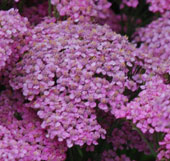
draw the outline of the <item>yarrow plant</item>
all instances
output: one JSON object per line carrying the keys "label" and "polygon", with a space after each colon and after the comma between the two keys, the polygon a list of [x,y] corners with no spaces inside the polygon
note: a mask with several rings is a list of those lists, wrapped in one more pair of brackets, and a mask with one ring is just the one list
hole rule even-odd
{"label": "yarrow plant", "polygon": [[[126,66],[132,66],[131,63],[135,61],[135,50],[134,46],[128,43],[127,39],[113,32],[106,26],[95,25],[87,23],[76,25],[71,22],[63,21],[57,25],[54,23],[42,23],[33,29],[33,39],[30,41],[28,53],[24,54],[22,61],[19,62],[11,73],[10,77],[11,77],[10,85],[15,89],[22,89],[23,93],[32,103],[32,107],[41,110],[37,113],[44,121],[41,127],[50,127],[49,129],[50,139],[57,135],[62,140],[68,138],[68,146],[72,146],[74,141],[79,145],[83,145],[82,139],[80,140],[76,140],[80,137],[84,137],[84,142],[90,138],[90,135],[87,139],[87,134],[80,135],[76,126],[76,120],[74,125],[73,120],[81,117],[75,115],[79,113],[84,118],[89,117],[89,125],[95,128],[84,129],[84,131],[94,131],[96,135],[92,134],[91,137],[99,138],[100,134],[104,139],[105,130],[102,130],[95,120],[96,118],[94,108],[98,107],[105,111],[114,111],[114,108],[118,108],[129,99],[123,95],[126,86],[130,89],[135,90],[137,85],[136,83],[130,80],[126,80],[128,71]],[[63,118],[67,117],[71,118],[70,112],[74,114],[72,120],[66,120]],[[78,136],[71,139],[69,135],[74,135],[78,134]],[[94,138],[86,142],[89,144],[93,143]],[[80,119],[83,125],[86,120]],[[70,129],[70,121],[73,127]],[[63,132],[64,128],[66,130],[65,135]],[[90,114],[94,114],[91,119]]]}
{"label": "yarrow plant", "polygon": [[[160,12],[161,14],[165,13],[165,12],[170,10],[170,5],[169,7],[170,0],[146,0],[146,3],[150,4],[149,5],[149,10],[152,12],[157,13],[155,12]],[[122,0],[120,7],[122,8],[126,6],[130,7],[135,8],[140,4],[140,0]]]}
{"label": "yarrow plant", "polygon": [[121,111],[117,110],[116,115],[117,118],[125,117],[128,119],[132,119],[134,124],[136,124],[138,128],[140,128],[143,133],[147,132],[147,131],[151,133],[158,132],[163,132],[167,133],[169,131],[170,123],[170,114],[169,112],[170,108],[169,99],[170,101],[169,94],[170,90],[170,86],[163,83],[163,79],[162,81],[161,78],[154,77],[152,80],[147,82],[145,86],[145,90],[144,90],[138,95],[140,96],[136,98],[120,110]]}
{"label": "yarrow plant", "polygon": [[48,2],[46,1],[36,6],[27,7],[26,5],[23,9],[23,11],[22,16],[27,17],[30,23],[34,25],[38,24],[39,23],[44,20],[44,17],[48,16]]}
{"label": "yarrow plant", "polygon": [[139,50],[143,51],[137,56],[141,57],[139,58],[145,61],[144,66],[148,71],[150,73],[157,74],[164,77],[170,75],[170,47],[169,49],[170,43],[170,36],[169,38],[170,32],[170,14],[168,11],[164,16],[154,21],[150,24],[147,27],[138,29],[134,35],[134,42],[139,43],[141,43]]}
{"label": "yarrow plant", "polygon": [[126,4],[129,8],[130,7],[136,8],[139,3],[138,0],[122,0],[122,3],[120,7],[123,8]]}
{"label": "yarrow plant", "polygon": [[41,129],[40,125],[40,121],[37,117],[34,111],[33,111],[28,108],[24,107],[23,102],[24,102],[23,98],[20,93],[14,92],[14,94],[11,90],[7,90],[2,92],[0,96],[0,133],[0,160],[9,160],[13,161],[20,160],[32,160],[36,161],[41,160],[53,160],[60,161],[65,160],[65,152],[67,149],[64,143],[56,141],[58,140],[53,141],[45,137],[45,132]]}
{"label": "yarrow plant", "polygon": [[92,18],[97,18],[106,19],[109,15],[106,14],[108,9],[111,5],[111,3],[106,0],[85,0],[81,1],[77,0],[51,0],[52,5],[55,5],[57,9],[57,10],[61,16],[68,16],[72,19],[77,22],[78,21],[88,21]]}
{"label": "yarrow plant", "polygon": [[170,15],[169,0],[145,0],[141,1],[135,0],[110,1],[104,0],[45,0],[41,1],[35,0],[18,0],[10,1],[2,0],[0,4],[0,160],[5,161],[118,161],[168,161],[170,157],[170,52]]}
{"label": "yarrow plant", "polygon": [[[133,124],[130,122],[126,120],[121,119],[117,119],[110,114],[110,115],[107,114],[100,111],[97,112],[99,112],[98,115],[99,116],[102,118],[100,122],[102,126],[103,127],[107,130],[107,134],[106,139],[107,143],[103,146],[110,146],[109,151],[104,151],[102,155],[103,156],[104,154],[106,158],[110,156],[108,155],[107,157],[105,154],[109,153],[118,158],[119,158],[119,154],[118,156],[117,152],[120,151],[123,153],[120,154],[124,154],[123,151],[129,150],[131,149],[135,149],[140,152],[144,152],[145,154],[149,154],[150,152],[149,147],[148,149],[147,143],[143,140],[141,136],[137,131],[133,129]],[[144,135],[146,139],[150,142],[153,142],[153,138],[151,134],[147,133],[144,134]],[[112,159],[113,161],[113,158],[109,158]]]}
{"label": "yarrow plant", "polygon": [[166,134],[164,140],[160,142],[159,141],[160,149],[160,150],[158,154],[158,160],[161,160],[170,159],[170,134],[168,134],[170,133]]}
{"label": "yarrow plant", "polygon": [[147,1],[150,5],[149,10],[153,12],[158,12],[163,13],[170,10],[170,6],[169,3],[170,5],[170,0],[147,0]]}
{"label": "yarrow plant", "polygon": [[[26,18],[20,16],[17,10],[12,9],[8,11],[0,11],[0,35],[1,39],[0,40],[0,71],[6,67],[9,66],[8,68],[10,68],[11,63],[14,63],[19,58],[20,54],[20,50],[19,50],[24,42],[23,38],[26,34],[28,31],[29,22],[28,21]],[[15,27],[14,25],[15,23]]]}
{"label": "yarrow plant", "polygon": [[107,150],[109,151],[104,151],[102,155],[102,161],[122,161],[120,160],[127,161],[131,161],[131,159],[124,154],[123,154],[120,156],[117,155],[116,152],[115,152],[112,150]]}

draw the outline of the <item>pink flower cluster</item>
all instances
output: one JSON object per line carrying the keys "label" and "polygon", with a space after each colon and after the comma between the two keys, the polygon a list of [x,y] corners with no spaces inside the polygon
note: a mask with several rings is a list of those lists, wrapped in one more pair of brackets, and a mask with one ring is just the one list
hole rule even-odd
{"label": "pink flower cluster", "polygon": [[[1,8],[5,10],[8,6],[13,5],[20,8],[20,12],[28,18],[21,17],[17,9],[13,8],[7,11],[0,10],[0,160],[5,161],[64,161],[66,158],[66,152],[69,147],[67,155],[70,157],[77,150],[81,158],[86,153],[84,148],[90,151],[94,151],[93,159],[97,154],[99,150],[102,155],[100,160],[107,161],[130,161],[129,155],[124,155],[124,152],[134,149],[147,155],[150,151],[157,161],[170,159],[170,47],[170,14],[168,5],[169,0],[158,1],[145,0],[147,1],[143,4],[148,14],[148,8],[146,3],[150,4],[150,10],[161,13],[161,17],[151,22],[148,26],[137,29],[136,33],[132,36],[133,44],[129,42],[127,36],[122,36],[112,31],[123,32],[130,32],[123,23],[130,23],[129,15],[124,15],[124,9],[118,8],[127,5],[133,11],[141,2],[137,0],[123,0],[111,9],[111,3],[106,0],[51,0],[47,6],[47,1],[40,2],[36,1],[21,3],[17,4],[13,2],[4,4]],[[60,14],[58,18],[54,17],[52,18],[46,17],[51,10]],[[138,16],[136,16],[136,23],[138,23]],[[163,139],[154,137],[159,135]],[[67,159],[74,160],[74,157]],[[24,8],[22,13],[22,3]],[[148,146],[151,141],[152,145]],[[36,8],[33,4],[37,4]]]}
{"label": "pink flower cluster", "polygon": [[[139,150],[137,151],[141,152],[145,152],[143,153],[148,154],[150,153],[150,151],[147,145],[137,131],[133,129],[133,128],[132,124],[128,121],[123,120],[121,119],[117,119],[110,114],[106,113],[104,113],[100,110],[101,111],[97,111],[98,117],[100,117],[100,124],[107,130],[106,141],[110,147],[111,144],[111,147],[109,151],[104,151],[102,155],[103,160],[113,161],[114,160],[119,159],[119,156],[117,155],[117,151],[123,151],[133,149]],[[143,135],[147,138],[148,141],[153,143],[154,145],[154,141],[152,137],[152,134],[147,133]],[[92,150],[93,152],[94,148],[92,147],[88,147],[88,150]],[[124,156],[125,158],[125,155],[121,156],[120,157],[120,158],[123,157]]]}
{"label": "pink flower cluster", "polygon": [[170,5],[170,0],[147,0],[147,1],[150,5],[149,10],[153,12],[158,12],[163,13],[167,11],[170,11],[170,7],[169,3]]}
{"label": "pink flower cluster", "polygon": [[117,118],[124,117],[127,119],[133,120],[133,123],[144,133],[148,132],[152,133],[157,132],[162,132],[166,133],[169,131],[170,125],[170,94],[169,96],[170,90],[170,85],[167,85],[162,82],[164,81],[160,79],[162,78],[157,77],[153,77],[152,80],[146,83],[145,88],[139,95],[140,96],[136,98],[120,110],[121,111],[117,110],[116,115]]}
{"label": "pink flower cluster", "polygon": [[163,160],[170,159],[170,133],[166,134],[163,141],[159,142],[160,148],[157,159],[158,161]]}
{"label": "pink flower cluster", "polygon": [[[119,148],[119,150],[130,149],[136,149],[140,152],[146,152],[144,153],[149,154],[150,152],[146,144],[138,133],[137,131],[133,130],[133,129],[129,122],[125,121],[126,122],[120,123],[120,128],[114,128],[110,136],[107,137],[107,142],[112,143],[113,149],[116,152]],[[148,140],[153,142],[152,137],[151,135],[147,134],[145,134],[145,136]],[[116,124],[116,121],[115,122]]]}
{"label": "pink flower cluster", "polygon": [[91,145],[92,144],[97,145],[97,139],[101,136],[104,140],[106,132],[105,130],[101,128],[100,123],[99,125],[96,119],[96,117],[95,110],[87,107],[88,106],[84,104],[86,103],[77,102],[73,100],[66,96],[66,92],[60,95],[57,88],[52,88],[47,95],[44,95],[36,100],[32,106],[34,108],[39,110],[37,114],[43,121],[41,125],[42,128],[47,128],[48,133],[47,138],[48,136],[51,140],[52,139],[57,136],[59,141],[61,141],[66,140],[67,144],[68,147],[72,147],[74,144],[82,146],[86,143],[87,145]]}
{"label": "pink flower cluster", "polygon": [[36,6],[28,7],[24,7],[23,10],[22,16],[27,17],[30,23],[34,25],[35,25],[41,22],[42,20],[43,22],[44,17],[48,16],[48,5],[47,1],[45,2],[44,2],[40,4],[39,4]]}
{"label": "pink flower cluster", "polygon": [[126,4],[126,6],[136,8],[137,7],[139,3],[138,0],[122,0],[121,6],[119,7],[123,8]]}
{"label": "pink flower cluster", "polygon": [[[165,12],[170,10],[170,6],[169,3],[170,5],[170,0],[146,0],[146,1],[149,5],[149,10],[152,12],[157,13],[155,12],[160,12],[162,14],[166,13]],[[124,8],[124,6],[126,6],[130,7],[135,8],[139,5],[140,1],[138,0],[122,0],[120,7],[120,8]]]}
{"label": "pink flower cluster", "polygon": [[13,70],[11,74],[11,79],[10,83],[13,89],[22,89],[24,94],[29,100],[33,100],[37,95],[48,95],[51,88],[55,87],[62,95],[65,91],[70,100],[74,100],[77,102],[85,102],[85,106],[93,108],[98,104],[99,108],[106,111],[119,107],[122,103],[127,101],[127,99],[123,94],[126,85],[130,89],[135,90],[137,86],[134,81],[128,80],[127,74],[128,70],[126,66],[132,67],[135,60],[136,55],[134,46],[129,43],[126,38],[112,32],[107,26],[103,26],[83,23],[83,24],[75,25],[68,21],[65,21],[57,24],[51,23],[43,23],[35,27],[32,40],[29,45],[29,50],[23,57],[22,61],[19,62]]}
{"label": "pink flower cluster", "polygon": [[68,16],[72,19],[77,22],[80,21],[87,21],[91,19],[92,18],[100,18],[104,19],[108,17],[109,15],[106,14],[107,10],[110,8],[111,4],[111,3],[106,0],[82,0],[84,1],[76,0],[51,0],[52,5],[55,5],[57,9],[58,13],[59,11],[60,16]]}
{"label": "pink flower cluster", "polygon": [[119,156],[118,156],[116,152],[112,150],[107,150],[109,151],[105,151],[103,152],[101,161],[131,161],[131,159],[124,154],[123,154]]}
{"label": "pink flower cluster", "polygon": [[25,160],[39,161],[43,160],[54,161],[64,161],[66,157],[65,153],[67,148],[64,142],[58,142],[56,139],[54,140],[47,139],[45,136],[45,131],[42,130],[40,126],[41,122],[37,117],[34,111],[30,109],[25,107],[23,103],[23,97],[17,92],[13,92],[10,90],[6,90],[0,94],[0,148],[0,160],[20,161],[22,160],[27,161]]}
{"label": "pink flower cluster", "polygon": [[[57,88],[57,92],[63,93],[66,92],[69,99],[78,102],[82,101],[92,108],[96,107],[96,101],[99,101],[99,108],[109,112],[109,108],[118,107],[121,102],[126,102],[127,98],[122,94],[126,86],[133,90],[137,88],[135,82],[128,80],[127,74],[128,70],[126,66],[132,67],[135,60],[136,55],[134,46],[129,43],[126,38],[112,32],[107,26],[103,26],[91,24],[83,24],[75,25],[68,21],[64,21],[57,24],[44,22],[35,27],[32,40],[29,44],[29,50],[23,57],[22,61],[19,62],[13,70],[11,74],[11,79],[10,83],[13,89],[22,89],[24,94],[29,100],[33,100],[38,95],[48,95],[50,89],[53,87]],[[106,104],[110,102],[110,106]]]}
{"label": "pink flower cluster", "polygon": [[112,31],[109,27],[86,23],[76,25],[68,21],[64,21],[57,24],[53,23],[44,22],[36,26],[32,32],[32,39],[28,45],[29,51],[24,54],[23,58],[12,71],[10,77],[10,84],[15,90],[22,89],[24,96],[33,102],[31,106],[39,110],[38,116],[43,119],[43,123],[41,126],[48,129],[49,137],[53,138],[58,135],[60,141],[66,139],[69,147],[75,144],[82,145],[85,143],[90,144],[92,143],[97,145],[96,140],[101,136],[103,139],[105,132],[96,121],[96,118],[94,108],[97,107],[105,111],[114,111],[115,108],[119,108],[129,100],[123,93],[126,87],[132,90],[137,89],[137,84],[127,78],[128,69],[126,66],[132,67],[135,60],[136,55],[134,46],[129,43],[126,38],[112,32]]}
{"label": "pink flower cluster", "polygon": [[29,24],[27,19],[20,16],[20,15],[18,12],[18,10],[11,9],[7,11],[0,11],[0,53],[0,71],[6,67],[7,68],[11,68],[11,64],[14,64],[18,59],[20,55],[20,53],[19,51],[24,43],[23,37],[27,34],[28,34],[28,30]]}
{"label": "pink flower cluster", "polygon": [[137,30],[136,34],[134,34],[134,42],[138,42],[142,44],[141,45],[139,49],[139,50],[143,51],[137,56],[141,57],[139,58],[145,61],[144,66],[149,72],[150,73],[158,74],[161,76],[163,76],[165,74],[170,74],[170,47],[169,49],[170,43],[170,14],[168,13],[162,17],[154,21],[146,27],[145,28],[141,28]]}

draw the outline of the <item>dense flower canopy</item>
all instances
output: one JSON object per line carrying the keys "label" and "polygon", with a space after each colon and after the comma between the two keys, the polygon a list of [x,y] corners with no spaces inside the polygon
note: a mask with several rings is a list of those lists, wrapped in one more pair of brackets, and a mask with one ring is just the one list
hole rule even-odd
{"label": "dense flower canopy", "polygon": [[92,18],[100,18],[104,19],[108,17],[109,15],[106,14],[108,9],[112,5],[106,0],[86,0],[82,1],[78,0],[53,0],[50,2],[54,5],[56,5],[57,10],[61,16],[67,16],[71,17],[74,21],[88,21]]}
{"label": "dense flower canopy", "polygon": [[11,74],[11,79],[10,83],[13,89],[22,89],[24,94],[29,100],[33,100],[37,95],[48,95],[51,88],[55,87],[60,94],[66,93],[69,100],[75,100],[77,103],[82,101],[92,108],[96,107],[96,100],[99,100],[99,108],[108,111],[110,107],[105,104],[110,103],[112,108],[118,106],[108,99],[112,97],[113,100],[118,102],[122,101],[126,102],[127,98],[122,94],[126,85],[129,89],[134,90],[137,88],[135,82],[128,80],[128,69],[126,66],[132,67],[132,64],[135,60],[136,53],[135,52],[135,47],[129,43],[126,38],[119,35],[113,32],[107,26],[103,26],[91,24],[82,24],[76,25],[66,21],[57,24],[44,22],[34,28],[33,37],[29,44],[29,51],[25,53],[22,60],[16,65]]}
{"label": "dense flower canopy", "polygon": [[161,161],[168,161],[170,157],[170,44],[170,0],[55,0],[0,0],[0,161],[100,161],[148,161],[152,160]]}
{"label": "dense flower canopy", "polygon": [[[19,54],[19,50],[21,47],[22,43],[24,43],[22,38],[25,36],[28,31],[29,22],[28,22],[27,18],[25,18],[21,17],[17,10],[11,9],[8,11],[0,11],[0,38],[1,36],[0,43],[0,71],[5,68],[5,66],[10,65],[19,58],[20,52]],[[9,66],[8,68],[10,68]]]}
{"label": "dense flower canopy", "polygon": [[109,151],[104,151],[102,155],[102,161],[123,161],[121,160],[126,161],[131,161],[131,159],[124,154],[123,154],[120,156],[117,155],[116,152],[115,152],[112,150],[107,150]]}
{"label": "dense flower canopy", "polygon": [[158,12],[162,13],[170,10],[170,6],[169,3],[170,5],[170,0],[147,0],[147,1],[150,5],[149,9],[153,12]]}
{"label": "dense flower canopy", "polygon": [[170,123],[170,94],[169,96],[170,90],[170,85],[163,84],[163,80],[162,80],[158,77],[153,77],[151,81],[147,82],[145,86],[145,90],[144,90],[138,95],[140,96],[136,98],[126,106],[119,111],[117,109],[116,116],[117,117],[125,117],[128,119],[132,119],[138,128],[140,128],[143,133],[147,132],[147,131],[151,133],[158,132],[165,132],[165,133],[169,131]]}
{"label": "dense flower canopy", "polygon": [[48,16],[48,5],[47,1],[44,2],[36,6],[28,7],[24,7],[23,10],[22,16],[27,17],[30,23],[34,25],[38,24],[39,23],[44,20],[44,17]]}
{"label": "dense flower canopy", "polygon": [[[164,12],[165,14],[165,12],[170,10],[170,6],[169,3],[170,5],[170,0],[146,0],[146,1],[149,5],[149,9],[150,11],[156,13],[154,12],[159,12],[163,14]],[[122,8],[126,5],[129,7],[136,8],[140,3],[140,1],[138,0],[122,0],[121,7]]]}
{"label": "dense flower canopy", "polygon": [[170,43],[170,13],[168,12],[167,12],[164,17],[162,17],[154,21],[150,24],[147,27],[138,29],[135,35],[134,34],[135,40],[135,42],[141,43],[140,49],[142,54],[139,54],[138,56],[145,61],[144,66],[149,72],[163,76],[165,74],[170,74],[170,47],[169,49]]}
{"label": "dense flower canopy", "polygon": [[137,0],[122,0],[121,8],[123,8],[126,4],[129,8],[130,7],[136,8],[139,3],[139,1]]}
{"label": "dense flower canopy", "polygon": [[15,92],[14,94],[11,90],[7,90],[2,92],[0,96],[0,152],[0,160],[9,160],[13,161],[20,160],[31,160],[35,161],[48,160],[53,160],[60,161],[65,160],[66,155],[64,154],[67,149],[65,143],[61,142],[55,141],[50,140],[45,137],[45,132],[41,129],[40,125],[40,121],[37,117],[34,111],[23,106],[23,102],[24,102],[23,98],[20,93]]}
{"label": "dense flower canopy", "polygon": [[169,159],[170,159],[170,134],[168,134],[170,133],[166,134],[164,140],[159,143],[160,145],[160,150],[158,156],[158,160]]}
{"label": "dense flower canopy", "polygon": [[[135,60],[135,50],[134,46],[128,43],[127,39],[111,31],[108,26],[103,26],[86,23],[77,25],[70,22],[65,21],[57,24],[44,22],[34,28],[33,33],[33,38],[29,45],[29,51],[24,54],[23,58],[16,66],[11,74],[11,79],[10,83],[13,89],[22,89],[23,93],[32,103],[32,107],[40,110],[37,115],[44,120],[42,128],[49,127],[48,131],[51,139],[57,135],[61,140],[68,138],[68,146],[72,146],[74,142],[80,145],[84,144],[77,138],[71,138],[71,136],[80,133],[77,137],[84,137],[84,143],[91,144],[95,140],[101,136],[104,137],[105,132],[97,123],[94,108],[97,107],[105,111],[114,111],[114,108],[119,108],[120,105],[127,102],[128,98],[123,95],[126,85],[130,90],[135,90],[137,87],[137,83],[127,79],[128,68],[126,66],[132,66],[132,64]],[[73,123],[76,118],[80,118],[80,124],[87,124],[86,119],[89,123],[89,129],[85,129],[81,133]],[[89,130],[91,131],[91,141],[86,138],[84,132]],[[67,124],[65,118],[68,117],[72,120],[67,120]],[[76,114],[80,109],[80,114]],[[68,123],[72,121],[72,126]],[[72,135],[70,130],[74,131]],[[58,118],[54,118],[57,114]],[[68,114],[72,111],[73,114]],[[63,130],[66,130],[64,135]],[[94,131],[96,135],[92,134]],[[94,128],[91,127],[93,124]]]}
{"label": "dense flower canopy", "polygon": [[[112,132],[111,131],[111,136],[109,136],[107,137],[107,141],[112,144],[114,152],[115,151],[119,149],[123,150],[124,149],[136,149],[141,152],[149,153],[149,150],[146,144],[142,139],[141,136],[136,132],[138,131],[133,130],[132,125],[128,122],[122,122],[124,123],[120,124],[120,128],[114,128]],[[152,141],[152,137],[148,133],[144,136],[150,141]]]}

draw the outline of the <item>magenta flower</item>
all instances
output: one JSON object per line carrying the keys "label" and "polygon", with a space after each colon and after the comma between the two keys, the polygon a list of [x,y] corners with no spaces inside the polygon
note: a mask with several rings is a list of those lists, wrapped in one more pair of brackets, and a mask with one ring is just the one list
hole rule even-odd
{"label": "magenta flower", "polygon": [[[21,89],[24,95],[31,103],[30,107],[38,109],[38,116],[43,119],[42,128],[46,128],[51,139],[57,136],[59,140],[66,140],[69,147],[75,144],[82,145],[85,143],[89,144],[97,144],[97,139],[101,137],[104,138],[105,132],[97,122],[94,108],[98,107],[99,108],[106,112],[111,111],[113,114],[115,108],[119,108],[129,100],[123,93],[126,87],[130,90],[135,90],[139,86],[134,80],[128,80],[127,74],[129,70],[127,66],[132,67],[136,59],[135,47],[129,43],[126,38],[115,33],[107,26],[102,26],[94,24],[86,23],[79,24],[77,25],[69,21],[64,21],[57,24],[48,22],[43,22],[34,28],[32,35],[32,39],[28,45],[29,50],[24,55],[21,61],[17,63],[10,76],[11,77],[10,84],[14,89]],[[80,110],[80,114],[76,112]]]}
{"label": "magenta flower", "polygon": [[41,122],[37,117],[34,111],[24,106],[23,101],[24,101],[21,95],[16,92],[12,92],[11,90],[7,90],[2,92],[0,96],[0,148],[0,160],[9,160],[13,161],[20,160],[26,161],[28,160],[39,161],[43,160],[56,161],[64,161],[66,157],[65,153],[67,149],[65,142],[58,142],[56,139],[54,140],[47,139],[45,136],[45,131],[42,130],[40,126]]}
{"label": "magenta flower", "polygon": [[121,156],[117,155],[117,153],[116,152],[112,150],[107,150],[109,151],[104,151],[102,155],[102,159],[100,160],[105,161],[135,161],[133,160],[132,160],[124,154],[120,155]]}
{"label": "magenta flower", "polygon": [[57,9],[58,13],[59,11],[60,16],[67,16],[71,18],[73,20],[77,22],[80,21],[88,21],[92,19],[93,18],[100,18],[104,19],[110,16],[107,14],[107,10],[110,8],[111,4],[111,3],[106,0],[81,0],[83,1],[75,0],[55,0],[51,0],[52,5],[55,5]]}
{"label": "magenta flower", "polygon": [[[18,59],[20,55],[19,48],[20,50],[24,42],[23,38],[28,32],[29,29],[28,28],[29,24],[27,19],[20,16],[17,10],[11,9],[7,11],[0,11],[0,38],[1,36],[0,43],[0,71],[5,68],[11,68],[11,64],[15,64],[16,60],[18,60]],[[8,66],[10,67],[7,67]]]}
{"label": "magenta flower", "polygon": [[170,98],[169,91],[170,93],[170,85],[168,85],[164,84],[160,77],[153,77],[152,80],[147,82],[145,86],[145,90],[144,90],[138,95],[140,96],[136,98],[120,110],[116,110],[115,114],[117,118],[124,117],[133,121],[140,130],[144,133],[148,132],[152,133],[157,132],[165,132],[165,133],[169,131],[170,123],[170,106],[169,102]]}
{"label": "magenta flower", "polygon": [[123,8],[126,4],[126,6],[136,8],[138,6],[139,2],[138,0],[122,0],[122,3],[120,7]]}
{"label": "magenta flower", "polygon": [[169,49],[170,43],[170,39],[169,35],[170,31],[170,14],[167,12],[164,16],[154,21],[150,24],[147,27],[138,29],[135,35],[134,34],[135,39],[134,42],[138,42],[141,43],[139,50],[141,50],[141,53],[137,56],[141,58],[140,59],[144,60],[144,64],[143,67],[148,70],[145,72],[148,73],[150,75],[159,75],[162,77],[167,79],[168,75],[170,75],[170,65],[169,67],[170,61],[170,47]]}
{"label": "magenta flower", "polygon": [[147,0],[147,1],[150,5],[149,10],[155,13],[156,12],[164,13],[165,12],[170,10],[170,6],[169,3],[170,5],[170,0]]}
{"label": "magenta flower", "polygon": [[169,160],[170,158],[170,133],[167,133],[165,136],[163,141],[159,142],[160,147],[159,149],[158,158],[157,156],[157,161],[165,160]]}
{"label": "magenta flower", "polygon": [[22,16],[27,17],[30,23],[34,25],[36,25],[45,19],[43,18],[47,16],[48,16],[48,3],[46,0],[45,2],[37,5],[35,5],[31,7],[26,7],[26,5],[23,9],[23,11]]}

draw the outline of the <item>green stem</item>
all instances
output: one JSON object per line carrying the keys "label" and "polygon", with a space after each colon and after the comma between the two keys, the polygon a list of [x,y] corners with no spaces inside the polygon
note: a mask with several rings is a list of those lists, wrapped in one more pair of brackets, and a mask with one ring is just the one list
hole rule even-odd
{"label": "green stem", "polygon": [[56,8],[56,6],[53,6],[53,10],[54,16],[57,20],[58,19],[60,15],[59,14],[59,13]]}
{"label": "green stem", "polygon": [[51,5],[51,0],[48,0],[48,14],[51,18],[51,11],[52,13],[51,8],[52,8]]}
{"label": "green stem", "polygon": [[155,155],[157,155],[152,146],[151,143],[148,142],[148,141],[143,134],[138,128],[134,127],[132,128],[137,131],[143,140],[148,146],[152,155],[155,157],[157,156]]}
{"label": "green stem", "polygon": [[159,137],[158,139],[159,135],[158,133],[155,133],[153,134],[154,140],[156,144],[157,150],[159,147]]}
{"label": "green stem", "polygon": [[83,156],[83,153],[80,147],[78,146],[76,146],[76,148],[78,152],[82,159]]}
{"label": "green stem", "polygon": [[23,12],[24,4],[25,4],[25,0],[21,0],[23,1],[19,1],[18,6],[20,14],[21,13]]}
{"label": "green stem", "polygon": [[121,11],[121,23],[120,21],[121,27],[121,33],[124,34],[124,26],[123,15]]}
{"label": "green stem", "polygon": [[72,153],[72,149],[69,149],[69,153],[70,161],[74,161],[73,154]]}

